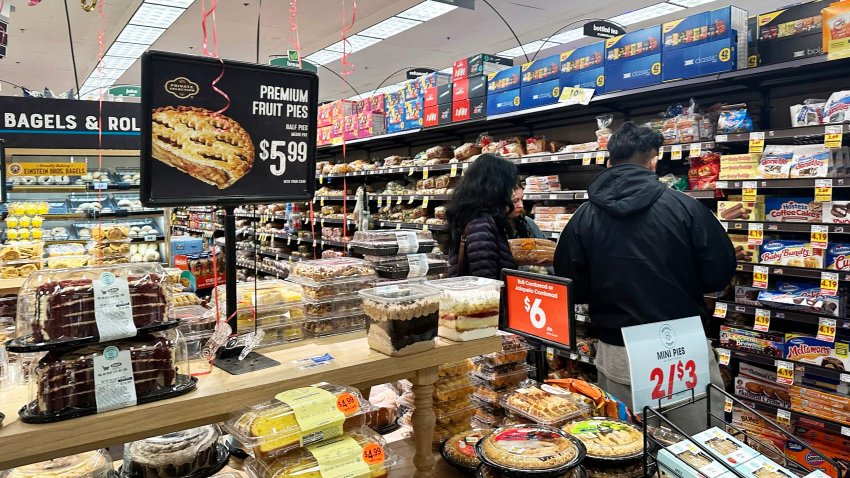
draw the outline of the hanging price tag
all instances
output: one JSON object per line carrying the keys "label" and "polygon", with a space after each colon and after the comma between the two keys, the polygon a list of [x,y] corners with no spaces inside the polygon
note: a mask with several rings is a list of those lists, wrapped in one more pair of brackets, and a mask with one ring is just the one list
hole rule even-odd
{"label": "hanging price tag", "polygon": [[827,149],[836,149],[842,147],[843,133],[843,125],[830,125],[825,127],[824,142],[824,147]]}
{"label": "hanging price tag", "polygon": [[733,402],[731,398],[727,397],[725,399],[724,412],[727,413],[731,413],[733,409]]}
{"label": "hanging price tag", "polygon": [[689,156],[692,157],[699,157],[701,154],[701,147],[702,143],[694,143],[690,145]]}
{"label": "hanging price tag", "polygon": [[713,316],[717,318],[725,318],[727,313],[728,304],[718,301],[715,305]]}
{"label": "hanging price tag", "polygon": [[757,181],[744,181],[742,185],[742,200],[745,202],[757,202],[757,188],[758,184]]}
{"label": "hanging price tag", "polygon": [[592,159],[593,158],[592,153],[584,153],[582,157],[582,165],[585,166],[591,165]]}
{"label": "hanging price tag", "polygon": [[682,145],[674,145],[672,146],[671,147],[671,159],[674,160],[681,160],[682,158]]}
{"label": "hanging price tag", "polygon": [[838,282],[838,274],[831,272],[821,272],[821,280],[820,284],[821,294],[829,296],[837,296]]}
{"label": "hanging price tag", "polygon": [[414,200],[415,200],[415,196],[410,196],[407,204],[409,205],[413,204]]}
{"label": "hanging price tag", "polygon": [[551,361],[554,360],[555,355],[554,350],[552,347],[546,347],[546,356],[547,360]]}
{"label": "hanging price tag", "polygon": [[288,245],[292,245],[291,244],[292,237],[291,236],[287,236],[287,240],[286,244]]}
{"label": "hanging price tag", "polygon": [[755,330],[763,332],[767,332],[770,326],[771,314],[770,310],[766,309],[757,308],[755,316],[754,329]]}
{"label": "hanging price tag", "polygon": [[791,426],[791,414],[788,410],[778,409],[777,411],[777,415],[776,419],[778,424],[786,426]]}
{"label": "hanging price tag", "polygon": [[428,179],[429,175],[429,168],[427,167],[423,167],[422,174],[422,178],[424,179]]}
{"label": "hanging price tag", "polygon": [[828,241],[828,226],[818,225],[812,225],[810,232],[810,239],[811,247],[819,249],[826,249]]}
{"label": "hanging price tag", "polygon": [[401,225],[403,224],[400,223],[396,223],[396,227],[395,228],[396,230],[400,230],[401,229]]}
{"label": "hanging price tag", "polygon": [[835,319],[820,317],[819,320],[817,339],[820,340],[832,343],[835,341],[836,329],[837,324]]}
{"label": "hanging price tag", "polygon": [[815,201],[822,202],[828,202],[832,200],[832,192],[833,184],[832,179],[815,179]]}
{"label": "hanging price tag", "polygon": [[422,206],[423,208],[427,208],[429,203],[429,196],[425,196],[423,199]]}
{"label": "hanging price tag", "polygon": [[320,206],[322,207],[325,205],[325,201],[324,198],[321,198],[320,202]]}
{"label": "hanging price tag", "polygon": [[383,203],[383,198],[380,196],[378,196],[377,199],[377,207],[380,208],[382,207]]}
{"label": "hanging price tag", "polygon": [[748,226],[748,244],[753,245],[761,245],[763,242],[763,224],[759,223],[750,223]]}
{"label": "hanging price tag", "polygon": [[323,218],[321,218],[320,222],[320,226],[323,227],[325,226],[325,219]]}
{"label": "hanging price tag", "polygon": [[414,174],[415,170],[415,167],[410,167],[408,171],[408,174],[409,176]]}
{"label": "hanging price tag", "polygon": [[764,147],[764,140],[765,136],[764,132],[753,132],[749,134],[749,153],[753,154],[756,153],[763,153]]}
{"label": "hanging price tag", "polygon": [[721,365],[729,365],[731,357],[731,353],[728,349],[722,348],[717,348],[716,350],[718,354],[718,363]]}
{"label": "hanging price tag", "polygon": [[397,196],[396,205],[401,205],[402,203],[402,196]]}
{"label": "hanging price tag", "polygon": [[453,178],[457,176],[457,164],[455,163],[451,165],[450,173],[450,177]]}
{"label": "hanging price tag", "polygon": [[324,175],[319,175],[319,184],[323,184],[324,182]]}
{"label": "hanging price tag", "polygon": [[598,151],[595,156],[595,164],[598,165],[604,165],[606,161],[606,156],[604,152],[602,151]]}
{"label": "hanging price tag", "polygon": [[423,224],[422,226],[422,230],[424,231],[428,231],[429,230],[429,226],[427,224]]}
{"label": "hanging price tag", "polygon": [[753,287],[761,289],[767,289],[768,285],[769,273],[768,267],[764,266],[753,266]]}
{"label": "hanging price tag", "polygon": [[303,238],[299,236],[298,238],[297,236],[296,244],[299,245],[302,243]]}
{"label": "hanging price tag", "polygon": [[790,362],[777,360],[776,362],[777,372],[777,382],[782,384],[789,385],[794,385],[794,365]]}

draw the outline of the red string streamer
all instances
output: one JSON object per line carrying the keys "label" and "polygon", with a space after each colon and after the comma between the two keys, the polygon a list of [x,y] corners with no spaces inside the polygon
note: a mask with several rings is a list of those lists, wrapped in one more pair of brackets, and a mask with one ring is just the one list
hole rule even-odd
{"label": "red string streamer", "polygon": [[[202,24],[201,22],[203,36],[202,43],[203,54],[209,57],[218,59],[221,63],[222,68],[220,73],[211,83],[212,89],[222,96],[226,101],[225,106],[215,112],[215,116],[222,114],[228,110],[231,104],[230,97],[222,90],[217,85],[223,77],[225,72],[225,65],[218,52],[217,33],[217,27],[215,13],[217,5],[217,0],[211,0],[209,11],[206,8],[206,0],[202,0]],[[213,49],[211,53],[208,47],[207,18],[211,16],[212,23],[212,43]]]}
{"label": "red string streamer", "polygon": [[[342,28],[341,33],[343,48],[343,55],[341,61],[341,76],[344,81],[346,77],[354,73],[354,65],[348,61],[350,43],[347,38],[348,32],[353,29],[356,18],[356,0],[353,0],[352,7],[351,22],[346,25],[346,1],[342,0]],[[345,178],[343,180],[343,232],[342,236],[343,248],[343,254],[347,255],[347,219],[348,215],[347,208],[347,182]],[[344,132],[342,138],[342,149],[343,163],[347,162],[347,149]],[[345,125],[346,113],[347,109],[343,104],[342,109],[343,112],[342,117],[343,126]]]}
{"label": "red string streamer", "polygon": [[[99,21],[98,46],[98,55],[97,70],[99,91],[98,104],[99,109],[98,126],[98,170],[103,171],[103,146],[102,142],[103,126],[103,59],[105,52],[105,45],[104,41],[105,31],[105,23],[103,9],[103,1],[99,1],[97,5]],[[102,203],[102,189],[98,187],[97,191],[98,199],[98,203]],[[102,230],[102,215],[98,214],[98,228]],[[101,241],[105,240],[105,236],[101,234]]]}
{"label": "red string streamer", "polygon": [[297,16],[297,0],[290,0],[290,6],[289,11],[290,15],[289,20],[289,24],[290,28],[288,34],[288,39],[290,43],[298,53],[298,66],[300,70],[302,68],[301,61],[301,52],[300,35],[298,31]]}

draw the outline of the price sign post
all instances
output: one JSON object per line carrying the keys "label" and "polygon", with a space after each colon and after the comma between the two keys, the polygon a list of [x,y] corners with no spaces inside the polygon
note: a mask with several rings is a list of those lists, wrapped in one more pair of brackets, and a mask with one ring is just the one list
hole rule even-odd
{"label": "price sign post", "polygon": [[629,359],[633,410],[637,412],[641,411],[647,406],[654,408],[670,406],[705,394],[706,386],[710,383],[708,349],[702,323],[700,317],[690,317],[681,319],[623,328],[622,332]]}
{"label": "price sign post", "polygon": [[567,350],[573,350],[575,342],[575,317],[573,304],[570,302],[571,280],[556,277],[505,269],[501,272],[505,285],[503,296],[503,312],[500,316],[500,329],[517,334],[551,347]]}

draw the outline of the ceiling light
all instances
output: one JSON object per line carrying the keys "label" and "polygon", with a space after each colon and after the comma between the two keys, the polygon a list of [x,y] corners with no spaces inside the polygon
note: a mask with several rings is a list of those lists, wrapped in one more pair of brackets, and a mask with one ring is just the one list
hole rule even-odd
{"label": "ceiling light", "polygon": [[165,29],[134,25],[127,25],[121,32],[115,41],[151,45],[164,33]]}
{"label": "ceiling light", "polygon": [[149,46],[144,44],[139,44],[119,42],[116,42],[111,45],[106,54],[110,56],[130,58],[138,58],[147,50]]}
{"label": "ceiling light", "polygon": [[699,6],[708,3],[710,3],[717,0],[674,0],[667,2],[677,5],[689,8]]}
{"label": "ceiling light", "polygon": [[496,55],[510,58],[514,58],[524,56],[527,52],[520,46],[511,49],[502,51],[497,53]]}
{"label": "ceiling light", "polygon": [[184,9],[147,3],[143,3],[135,13],[128,23],[131,25],[137,25],[162,28],[169,28],[184,11]]}
{"label": "ceiling light", "polygon": [[609,21],[625,26],[631,25],[680,11],[686,8],[669,3],[662,2],[616,16],[609,19]]}
{"label": "ceiling light", "polygon": [[375,38],[385,39],[414,27],[422,23],[419,21],[395,17],[391,17],[377,24],[358,33],[358,34]]}
{"label": "ceiling light", "polygon": [[[352,53],[368,47],[382,40],[381,39],[358,35],[354,35],[346,39],[348,44],[344,46],[347,53]],[[343,42],[340,41],[324,49],[326,50],[336,52],[343,52]]]}
{"label": "ceiling light", "polygon": [[99,72],[96,68],[92,73],[92,78],[101,78],[105,80],[115,80],[121,77],[126,71],[126,69],[111,69],[105,68]]}
{"label": "ceiling light", "polygon": [[557,34],[548,39],[548,41],[555,42],[561,44],[563,44],[578,40],[584,37],[583,29],[575,29]]}
{"label": "ceiling light", "polygon": [[523,45],[526,52],[532,54],[535,52],[549,48],[555,47],[560,45],[560,43],[549,41],[545,42],[545,45],[543,40],[540,40],[529,43]]}
{"label": "ceiling light", "polygon": [[[121,69],[125,70],[129,68],[136,60],[132,58],[105,56],[103,58],[103,68],[112,69]],[[91,74],[94,76],[94,73]]]}
{"label": "ceiling light", "polygon": [[397,15],[398,17],[422,21],[427,21],[449,12],[457,8],[456,6],[438,2],[431,0],[427,0]]}
{"label": "ceiling light", "polygon": [[145,3],[155,4],[183,8],[187,8],[193,4],[194,0],[145,0]]}
{"label": "ceiling light", "polygon": [[320,65],[324,65],[339,59],[344,55],[340,52],[334,52],[326,50],[320,50],[304,58],[306,60],[312,63]]}

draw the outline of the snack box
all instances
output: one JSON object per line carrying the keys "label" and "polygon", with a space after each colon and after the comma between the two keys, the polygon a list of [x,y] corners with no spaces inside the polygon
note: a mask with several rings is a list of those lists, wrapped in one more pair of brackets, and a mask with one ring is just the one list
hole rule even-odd
{"label": "snack box", "polygon": [[[724,478],[735,475],[712,457],[701,450],[687,439],[660,450],[657,455],[657,461],[659,469],[670,476],[682,478]],[[695,462],[697,460],[706,464],[696,469],[686,462]]]}
{"label": "snack box", "polygon": [[450,124],[452,121],[453,103],[447,103],[443,104],[438,104],[438,125]]}
{"label": "snack box", "polygon": [[746,10],[732,6],[717,9],[696,14],[677,20],[667,22],[662,25],[663,45],[663,52],[678,50],[698,45],[711,43],[721,39],[725,40],[732,39],[732,43],[730,47],[742,53],[732,60],[736,68],[747,68],[747,62],[748,14]]}
{"label": "snack box", "polygon": [[453,102],[479,97],[486,96],[487,92],[487,76],[483,75],[477,75],[463,79],[455,80],[453,84],[452,97]]}
{"label": "snack box", "polygon": [[822,39],[823,32],[821,11],[829,2],[818,2],[803,3],[790,7],[758,15],[758,46],[760,62],[763,65],[775,64],[815,56],[822,55],[825,51]]}
{"label": "snack box", "polygon": [[487,101],[486,96],[479,97],[463,100],[453,102],[451,111],[452,122],[456,122],[474,119],[481,119],[487,116]]}
{"label": "snack box", "polygon": [[317,126],[319,127],[330,126],[332,122],[331,109],[332,111],[332,103],[326,103],[318,106],[318,111]]}
{"label": "snack box", "polygon": [[[630,59],[653,54],[655,57],[661,51],[661,25],[656,25],[605,40],[605,54],[606,68],[611,65],[611,62],[621,62]],[[660,57],[654,61],[660,62]]]}
{"label": "snack box", "polygon": [[740,465],[760,455],[758,452],[733,437],[724,431],[717,427],[713,427],[693,436],[693,439],[707,448],[715,458],[735,466]]}
{"label": "snack box", "polygon": [[775,478],[796,478],[797,475],[763,456],[758,456],[736,467],[736,471],[740,472],[748,478],[758,478],[768,476]]}
{"label": "snack box", "polygon": [[498,72],[492,73],[487,76],[487,95],[491,95],[503,91],[517,89],[520,87],[522,68],[521,66],[516,66],[507,68]]}
{"label": "snack box", "polygon": [[581,71],[600,68],[604,65],[605,49],[605,41],[600,41],[582,47],[566,51],[560,54],[560,69],[562,75],[566,75],[576,73]]}
{"label": "snack box", "polygon": [[423,127],[431,127],[439,125],[439,106],[435,105],[433,106],[426,106],[424,109],[423,123]]}
{"label": "snack box", "polygon": [[523,84],[520,89],[520,101],[521,109],[527,109],[552,104],[557,103],[560,97],[560,79],[554,79],[554,80],[528,85]]}
{"label": "snack box", "polygon": [[612,92],[639,88],[659,84],[661,83],[662,73],[661,53],[651,55],[638,58],[629,58],[624,60],[618,61],[607,60],[605,68],[606,78],[606,92]]}
{"label": "snack box", "polygon": [[487,95],[487,110],[491,116],[492,115],[511,112],[519,110],[521,105],[520,92],[520,88],[517,88]]}
{"label": "snack box", "polygon": [[754,244],[749,244],[747,235],[739,234],[730,234],[729,237],[735,250],[737,262],[757,263],[757,259],[759,256],[758,246]]}
{"label": "snack box", "polygon": [[847,27],[850,22],[850,5],[843,2],[836,2],[826,6],[824,1],[824,7],[822,11],[823,24],[822,43],[823,49],[828,52],[829,60],[847,58],[850,54],[850,28]]}
{"label": "snack box", "polygon": [[760,307],[763,305],[758,300],[758,294],[764,290],[749,286],[737,285],[735,288],[735,301],[736,303]]}
{"label": "snack box", "polygon": [[404,102],[404,109],[403,122],[419,123],[421,125],[422,116],[423,112],[423,98],[419,98]]}
{"label": "snack box", "polygon": [[765,333],[747,329],[736,328],[727,326],[720,326],[720,342],[722,347],[730,348],[767,355],[772,357],[779,358],[783,357],[784,345],[784,337],[780,334]]}
{"label": "snack box", "polygon": [[824,250],[812,248],[809,242],[788,240],[775,240],[764,241],[760,248],[759,264],[779,265],[817,269],[823,269]]}
{"label": "snack box", "polygon": [[757,169],[759,158],[759,154],[736,154],[732,155],[722,155],[720,158],[720,180],[739,180],[756,178],[758,173]]}
{"label": "snack box", "polygon": [[830,242],[826,250],[825,269],[844,271],[850,270],[850,244],[844,243],[836,243]]}
{"label": "snack box", "polygon": [[821,293],[819,285],[800,282],[777,281],[774,290],[760,291],[757,299],[760,303],[774,307],[833,316],[840,316],[844,310],[844,298],[840,296],[826,296]]}
{"label": "snack box", "polygon": [[795,147],[793,152],[792,163],[789,173],[789,178],[823,178],[835,172],[833,156],[833,151],[828,150],[824,150],[823,145],[804,145]]}
{"label": "snack box", "polygon": [[775,407],[790,408],[791,404],[787,388],[777,383],[770,383],[742,376],[735,377],[735,387],[734,391],[735,395],[743,398],[768,404]]}
{"label": "snack box", "polygon": [[385,93],[385,98],[384,111],[388,114],[390,109],[399,105],[404,102],[404,90],[403,88],[393,92],[389,92]]}
{"label": "snack box", "polygon": [[850,202],[846,201],[833,201],[822,203],[822,217],[821,221],[824,223],[839,224],[850,224]]}
{"label": "snack box", "polygon": [[521,78],[521,85],[525,86],[547,81],[560,77],[561,71],[560,55],[556,54],[526,63],[521,66],[522,73]]}
{"label": "snack box", "polygon": [[420,84],[420,89],[422,94],[429,89],[438,87],[442,85],[447,85],[451,83],[451,75],[447,73],[437,72],[432,72],[421,76],[417,80]]}
{"label": "snack box", "polygon": [[734,220],[745,221],[760,221],[764,219],[764,207],[763,203],[757,202],[729,201],[717,201],[717,216],[722,221]]}
{"label": "snack box", "polygon": [[757,16],[753,16],[748,19],[747,40],[747,67],[751,68],[759,66],[758,41],[758,25]]}
{"label": "snack box", "polygon": [[423,103],[425,107],[441,105],[442,104],[451,104],[452,100],[453,86],[452,82],[445,84],[441,84],[437,86],[427,88],[423,93],[424,102]]}
{"label": "snack box", "polygon": [[672,81],[692,78],[736,70],[738,66],[736,59],[746,63],[746,58],[738,54],[736,37],[735,36],[714,41],[665,51],[662,54],[663,71],[662,76],[662,81]]}
{"label": "snack box", "polygon": [[765,220],[769,222],[804,222],[817,223],[821,222],[822,216],[822,203],[814,201],[812,197],[801,197],[787,198],[765,197]]}
{"label": "snack box", "polygon": [[414,100],[418,98],[423,94],[422,85],[418,78],[416,79],[408,80],[402,83],[402,87],[403,95],[405,101],[409,101]]}
{"label": "snack box", "polygon": [[606,92],[605,83],[606,78],[604,67],[594,68],[595,69],[584,70],[574,73],[561,76],[561,83],[562,89],[570,87],[595,89],[595,94],[602,94]]}
{"label": "snack box", "polygon": [[850,345],[842,342],[827,342],[813,337],[796,334],[785,334],[784,356],[786,359],[804,363],[808,363],[836,370],[845,371],[850,369]]}
{"label": "snack box", "polygon": [[477,54],[464,59],[456,60],[453,65],[452,81],[466,78],[470,76],[481,75],[488,75],[513,66],[513,59],[487,54]]}
{"label": "snack box", "polygon": [[203,241],[201,238],[186,236],[171,236],[171,247],[172,255],[185,254],[195,254],[203,252]]}

